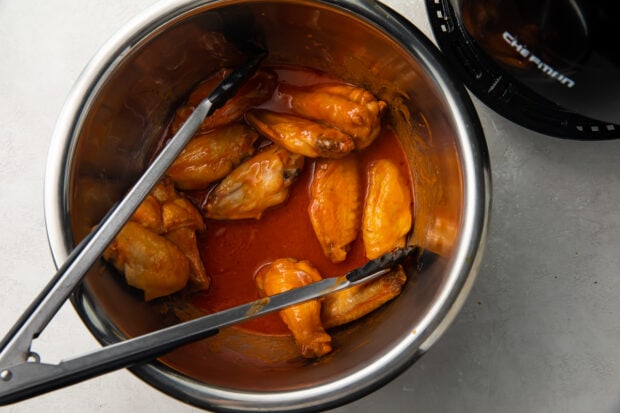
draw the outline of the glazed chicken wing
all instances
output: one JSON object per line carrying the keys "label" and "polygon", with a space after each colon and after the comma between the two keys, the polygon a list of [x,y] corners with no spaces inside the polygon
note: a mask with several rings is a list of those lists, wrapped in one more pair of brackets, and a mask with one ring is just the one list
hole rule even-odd
{"label": "glazed chicken wing", "polygon": [[198,135],[191,140],[168,170],[167,174],[175,183],[178,188],[188,190],[204,189],[211,183],[221,179],[246,158],[252,155],[254,151],[254,144],[258,137],[257,133],[245,125],[239,124],[234,124],[213,130],[204,134]]}
{"label": "glazed chicken wing", "polygon": [[[304,303],[289,307],[278,313],[293,335],[303,357],[308,358],[319,357],[331,351],[331,338],[325,331],[321,323],[321,303],[317,300],[312,300]],[[279,259],[260,269],[256,277],[256,282],[261,296],[270,296],[307,285],[313,282],[320,281],[321,277],[317,270],[307,261],[298,261],[291,259]]]}
{"label": "glazed chicken wing", "polygon": [[310,189],[310,203],[308,209],[311,222],[315,233],[325,255],[333,262],[343,262],[346,258],[350,243],[356,239],[361,225],[362,201],[361,183],[357,158],[353,154],[341,159],[323,160],[317,161]]}
{"label": "glazed chicken wing", "polygon": [[[177,193],[171,180],[165,177],[152,190],[104,254],[104,258],[113,263],[118,270],[124,273],[127,282],[131,285],[144,290],[146,300],[171,294],[185,287],[189,278],[194,289],[204,290],[210,287],[210,278],[206,273],[198,249],[196,231],[204,230],[204,222],[200,213],[191,202]],[[178,264],[179,274],[178,280],[172,273]],[[178,259],[178,252],[184,256],[184,260]],[[170,288],[162,287],[168,281]]]}
{"label": "glazed chicken wing", "polygon": [[255,109],[246,113],[246,120],[264,136],[279,145],[294,153],[313,158],[319,157],[330,158],[338,158],[344,156],[356,148],[352,138],[339,130],[298,116],[261,109]]}
{"label": "glazed chicken wing", "polygon": [[165,237],[176,245],[181,250],[188,260],[190,267],[190,281],[193,289],[200,290],[207,290],[210,286],[211,279],[207,274],[202,261],[198,247],[196,231],[188,227],[181,227],[166,233]]}
{"label": "glazed chicken wing", "polygon": [[398,247],[404,247],[406,234],[410,231],[412,224],[412,197],[406,177],[402,175],[395,163],[384,159],[372,163],[369,168],[368,175],[368,185],[362,220],[362,233],[367,259],[374,259]]}
{"label": "glazed chicken wing", "polygon": [[205,225],[202,216],[193,204],[186,198],[177,193],[171,180],[165,178],[155,186],[152,192],[153,198],[157,199],[160,204],[163,235],[172,242],[184,253],[190,264],[190,280],[193,288],[204,290],[210,287],[210,278],[206,273],[199,253],[196,235],[196,231],[204,231]]}
{"label": "glazed chicken wing", "polygon": [[369,92],[364,89],[350,85],[338,84],[321,84],[303,87],[283,84],[279,88],[279,93],[289,100],[293,111],[301,116],[326,123],[341,130],[353,138],[357,149],[363,149],[370,145],[379,134],[381,127],[381,116],[387,106],[386,102],[378,100]]}
{"label": "glazed chicken wing", "polygon": [[373,311],[388,301],[399,295],[406,280],[406,274],[400,265],[387,274],[375,280],[337,292],[326,297],[322,303],[321,318],[323,326],[327,329],[345,324],[358,319]]}
{"label": "glazed chicken wing", "polygon": [[169,232],[181,228],[188,228],[194,231],[199,231],[204,229],[204,222],[200,213],[188,199],[180,197],[173,200],[167,201],[161,205],[163,226],[165,232]]}
{"label": "glazed chicken wing", "polygon": [[[175,189],[172,180],[167,177],[158,182],[151,192],[137,210],[132,219],[154,230],[156,224],[150,224],[147,220],[153,221],[158,220],[161,224],[161,231],[154,231],[158,233],[166,233],[184,227],[197,231],[204,230],[204,222],[200,213],[189,200],[178,193]],[[161,215],[158,218],[154,216],[157,212]]]}
{"label": "glazed chicken wing", "polygon": [[[235,95],[223,106],[215,111],[203,121],[200,127],[200,131],[207,131],[240,120],[246,110],[263,102],[270,98],[276,88],[277,80],[277,76],[274,71],[262,69],[256,72],[248,81],[243,84]],[[199,85],[191,94],[188,99],[188,103],[177,110],[171,126],[172,133],[176,133],[198,104],[211,93],[216,86],[232,71],[228,69],[222,69]]]}
{"label": "glazed chicken wing", "polygon": [[284,202],[288,195],[290,186],[298,176],[303,168],[304,158],[300,155],[292,153],[276,145],[272,145],[241,164],[220,182],[209,195],[203,212],[205,217],[215,219],[242,219],[253,218],[258,219],[266,209]]}
{"label": "glazed chicken wing", "polygon": [[138,223],[130,221],[126,224],[103,254],[104,258],[113,264],[119,271],[123,273],[128,284],[144,291],[144,296],[147,301],[177,292],[186,287],[190,274],[190,266],[186,257],[175,244]]}

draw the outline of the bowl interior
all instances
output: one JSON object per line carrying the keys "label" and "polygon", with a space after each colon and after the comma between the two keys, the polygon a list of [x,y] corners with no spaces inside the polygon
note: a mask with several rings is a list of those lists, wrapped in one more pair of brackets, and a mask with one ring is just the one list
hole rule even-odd
{"label": "bowl interior", "polygon": [[[62,185],[66,248],[83,237],[124,193],[144,169],[173,112],[195,84],[220,67],[236,65],[246,57],[239,51],[249,38],[265,45],[269,51],[268,64],[296,64],[330,72],[346,81],[360,85],[391,104],[388,116],[408,157],[415,189],[415,227],[410,241],[428,250],[419,268],[412,274],[401,296],[369,316],[333,333],[335,352],[322,360],[310,363],[296,356],[290,339],[250,336],[235,328],[224,329],[219,335],[179,348],[151,366],[175,386],[186,386],[213,399],[227,397],[226,392],[250,393],[302,391],[330,386],[329,392],[347,397],[383,380],[412,363],[420,346],[440,323],[463,286],[467,274],[459,270],[465,266],[455,251],[462,249],[467,180],[463,161],[464,141],[453,105],[424,54],[406,41],[420,34],[390,32],[403,26],[377,23],[377,14],[360,6],[348,5],[346,11],[341,5],[306,1],[250,1],[199,2],[166,10],[164,17],[155,18],[131,39],[132,47],[112,58],[97,76],[72,129]],[[155,330],[170,322],[156,304],[146,303],[102,262],[94,267],[73,297],[74,304],[94,334],[105,343]]]}

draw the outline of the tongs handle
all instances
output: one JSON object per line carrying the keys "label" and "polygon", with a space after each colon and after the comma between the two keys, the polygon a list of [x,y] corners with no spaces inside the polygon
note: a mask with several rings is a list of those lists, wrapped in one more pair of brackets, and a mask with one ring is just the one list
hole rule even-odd
{"label": "tongs handle", "polygon": [[225,103],[235,93],[242,83],[254,73],[266,55],[264,51],[231,73],[199,104],[174,136],[150,165],[142,176],[121,201],[110,211],[93,232],[78,245],[44,289],[36,298],[0,343],[0,379],[6,381],[11,367],[25,363],[33,354],[30,350],[31,342],[40,334],[93,264],[97,261],[104,251],[177,157],[198,129],[208,114]]}

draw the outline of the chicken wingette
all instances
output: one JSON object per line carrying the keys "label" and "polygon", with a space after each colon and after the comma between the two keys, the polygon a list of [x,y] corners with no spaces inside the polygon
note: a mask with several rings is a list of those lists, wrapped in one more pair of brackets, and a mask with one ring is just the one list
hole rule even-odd
{"label": "chicken wingette", "polygon": [[399,170],[395,162],[385,159],[371,163],[368,172],[368,179],[367,192],[364,206],[362,222],[362,236],[367,258],[374,259],[396,248],[405,246],[406,236],[412,225],[412,198],[410,189],[407,179]]}
{"label": "chicken wingette", "polygon": [[387,274],[375,280],[337,292],[326,297],[322,303],[321,318],[323,327],[327,329],[345,324],[358,319],[377,309],[385,303],[399,295],[406,281],[406,275],[402,267],[398,266]]}
{"label": "chicken wingette", "polygon": [[350,136],[335,128],[297,116],[263,109],[255,109],[246,113],[246,120],[264,136],[290,151],[311,158],[340,158],[351,152],[355,147],[354,141]]}
{"label": "chicken wingette", "polygon": [[310,201],[308,209],[309,216],[316,236],[326,257],[335,263],[345,261],[351,243],[356,239],[361,226],[362,204],[362,195],[361,180],[357,158],[353,154],[341,159],[320,160],[316,162],[310,189]]}
{"label": "chicken wingette", "polygon": [[243,161],[254,153],[254,144],[259,136],[256,132],[243,124],[232,124],[195,136],[188,144],[167,171],[167,175],[173,180],[178,188],[184,190],[194,190],[205,189],[210,184],[224,177]]}
{"label": "chicken wingette", "polygon": [[303,167],[304,160],[303,156],[292,153],[276,145],[272,145],[241,164],[222,180],[209,194],[206,205],[203,211],[205,217],[213,219],[246,219],[251,218],[258,219],[267,208],[277,205],[285,201],[288,195],[290,186],[300,174]]}

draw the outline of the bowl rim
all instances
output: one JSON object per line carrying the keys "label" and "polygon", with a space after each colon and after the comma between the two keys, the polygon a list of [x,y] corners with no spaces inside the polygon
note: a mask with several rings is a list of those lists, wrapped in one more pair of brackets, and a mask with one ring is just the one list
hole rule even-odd
{"label": "bowl rim", "polygon": [[[487,236],[491,194],[490,162],[482,128],[472,102],[464,87],[450,71],[439,50],[410,22],[389,7],[379,2],[347,0],[299,0],[298,3],[325,5],[344,12],[373,25],[392,39],[427,68],[451,111],[459,138],[457,148],[460,155],[464,186],[463,194],[462,231],[455,249],[458,253],[449,262],[447,284],[417,330],[378,361],[351,375],[328,385],[293,391],[263,393],[231,391],[209,387],[209,394],[204,393],[204,384],[186,377],[180,381],[176,372],[158,361],[130,368],[133,373],[152,386],[178,399],[200,407],[225,411],[256,410],[258,406],[267,411],[303,411],[336,407],[365,395],[388,383],[422,356],[445,331],[457,315],[470,291],[480,265]],[[155,4],[131,20],[103,45],[82,71],[71,91],[58,118],[52,137],[47,162],[44,189],[44,213],[49,245],[56,267],[62,266],[72,247],[72,240],[63,223],[68,221],[68,194],[63,189],[69,181],[69,163],[75,150],[74,138],[80,127],[80,114],[121,57],[136,47],[145,36],[189,11],[208,5],[228,4],[239,2],[235,0],[174,0]],[[100,343],[108,344],[119,340],[114,334],[103,336],[90,318],[93,312],[78,302],[73,294],[72,304],[82,320]]]}

